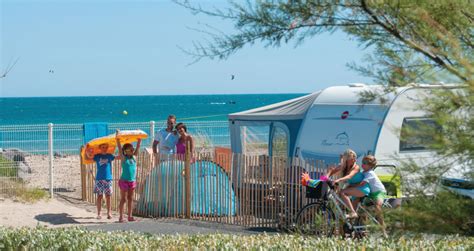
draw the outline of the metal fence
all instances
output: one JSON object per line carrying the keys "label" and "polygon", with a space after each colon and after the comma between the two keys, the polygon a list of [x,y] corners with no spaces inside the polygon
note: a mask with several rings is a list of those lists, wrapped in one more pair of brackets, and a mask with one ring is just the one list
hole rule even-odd
{"label": "metal fence", "polygon": [[[83,124],[43,124],[39,125],[0,125],[0,192],[7,193],[11,190],[13,185],[18,185],[43,189],[48,189],[52,192],[66,192],[75,196],[80,196],[80,159],[79,154],[80,148],[84,143],[84,135]],[[216,146],[230,147],[228,121],[186,121],[188,131],[195,137],[196,149],[210,149]],[[151,147],[155,131],[166,126],[166,121],[152,121],[148,122],[124,123],[108,123],[108,130],[110,135],[117,129],[126,130],[139,129],[144,131],[150,136],[143,143],[142,147]]]}
{"label": "metal fence", "polygon": [[[216,153],[197,154],[188,161],[183,156],[171,155],[152,155],[142,151],[137,160],[137,185],[133,199],[134,214],[145,217],[174,218],[186,218],[252,227],[291,228],[299,211],[307,204],[314,200],[305,197],[306,188],[300,184],[300,176],[303,171],[308,171],[313,178],[319,178],[326,170],[323,162],[278,157],[260,156],[250,156],[233,153],[220,154]],[[97,198],[93,191],[95,182],[96,164],[83,165],[81,176],[82,186],[82,199],[95,204]],[[121,174],[121,168],[115,168],[121,165],[120,160],[115,160],[113,164],[114,170],[113,179],[112,210],[118,210],[120,199],[118,181]]]}

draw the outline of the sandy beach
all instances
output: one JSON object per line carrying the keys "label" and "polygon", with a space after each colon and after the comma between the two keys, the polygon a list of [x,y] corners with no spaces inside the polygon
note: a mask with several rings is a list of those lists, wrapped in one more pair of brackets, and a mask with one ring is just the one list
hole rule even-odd
{"label": "sandy beach", "polygon": [[14,201],[11,199],[0,198],[1,207],[0,214],[0,225],[8,227],[35,227],[39,225],[51,227],[64,227],[86,225],[91,225],[108,223],[112,223],[118,221],[118,215],[114,214],[114,218],[110,220],[106,219],[106,211],[102,211],[102,219],[96,219],[95,205],[88,205],[79,201],[74,201],[68,202],[61,198],[55,199],[46,199],[33,203],[25,203]]}
{"label": "sandy beach", "polygon": [[[67,155],[65,156],[54,157],[54,171],[53,175],[54,179],[54,185],[55,191],[67,193],[71,197],[79,198],[81,191],[80,159],[79,155]],[[47,155],[30,155],[25,157],[25,164],[30,167],[31,173],[26,173],[21,175],[28,187],[35,188],[40,188],[49,189],[49,159]]]}

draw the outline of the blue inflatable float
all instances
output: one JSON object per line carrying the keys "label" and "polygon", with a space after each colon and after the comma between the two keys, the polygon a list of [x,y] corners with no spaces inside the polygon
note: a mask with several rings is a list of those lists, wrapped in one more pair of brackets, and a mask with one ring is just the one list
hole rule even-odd
{"label": "blue inflatable float", "polygon": [[[185,211],[184,162],[175,160],[173,161],[163,161],[146,176],[142,194],[138,202],[137,209],[138,213],[145,216],[160,217],[175,216],[184,215]],[[235,215],[236,207],[235,193],[229,177],[222,167],[213,162],[207,161],[195,161],[190,167],[191,199],[191,214],[203,216],[220,216]]]}

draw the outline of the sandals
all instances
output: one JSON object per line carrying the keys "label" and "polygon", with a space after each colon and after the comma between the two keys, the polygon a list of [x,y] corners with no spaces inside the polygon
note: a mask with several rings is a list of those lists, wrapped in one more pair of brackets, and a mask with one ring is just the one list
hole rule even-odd
{"label": "sandals", "polygon": [[133,217],[128,217],[128,221],[131,222],[133,222],[137,220]]}
{"label": "sandals", "polygon": [[101,218],[102,220],[102,216],[101,215],[97,215],[96,219],[100,220]]}

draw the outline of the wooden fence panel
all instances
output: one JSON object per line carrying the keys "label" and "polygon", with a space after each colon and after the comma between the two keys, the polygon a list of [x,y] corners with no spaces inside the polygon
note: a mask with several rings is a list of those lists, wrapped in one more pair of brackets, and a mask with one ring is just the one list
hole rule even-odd
{"label": "wooden fence panel", "polygon": [[[153,155],[144,151],[137,157],[137,187],[133,198],[134,214],[145,217],[169,217],[178,218],[185,217],[198,220],[209,221],[253,227],[291,227],[299,210],[305,205],[312,201],[305,198],[306,189],[300,185],[300,176],[303,171],[308,171],[313,178],[319,178],[325,171],[324,162],[316,160],[313,161],[278,157],[260,156],[251,156],[233,153],[218,154],[214,153],[197,154],[193,159],[174,155]],[[81,164],[81,174],[82,196],[83,200],[92,203],[96,203],[96,197],[93,191],[95,183],[95,175],[97,170],[95,164]],[[113,183],[112,210],[118,210],[120,195],[118,184],[122,169],[120,159],[113,162]],[[216,163],[225,163],[226,167],[222,167]]]}

